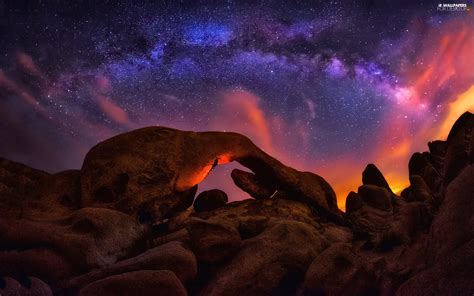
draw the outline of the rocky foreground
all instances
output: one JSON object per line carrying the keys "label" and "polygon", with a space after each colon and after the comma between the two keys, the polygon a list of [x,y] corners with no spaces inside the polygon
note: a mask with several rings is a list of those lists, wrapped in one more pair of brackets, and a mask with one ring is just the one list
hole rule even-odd
{"label": "rocky foreground", "polygon": [[[474,114],[464,113],[454,125],[446,141],[428,142],[429,152],[415,153],[409,163],[410,185],[398,196],[392,192],[381,172],[371,163],[362,173],[362,185],[346,199],[346,214],[338,210],[334,191],[323,178],[312,173],[298,171],[284,165],[258,148],[247,138],[239,134],[212,132],[194,133],[159,127],[145,128],[120,135],[100,143],[89,151],[81,169],[51,174],[0,158],[0,295],[333,295],[474,295]],[[235,160],[252,171],[233,170],[232,175],[235,184],[254,199],[228,203],[227,195],[219,190],[206,191],[195,197],[197,186],[215,166]]]}

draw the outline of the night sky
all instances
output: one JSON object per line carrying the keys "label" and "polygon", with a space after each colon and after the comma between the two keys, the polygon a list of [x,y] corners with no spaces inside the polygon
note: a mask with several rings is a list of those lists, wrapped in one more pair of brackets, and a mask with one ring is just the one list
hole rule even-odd
{"label": "night sky", "polygon": [[[296,1],[221,1],[219,5],[193,1],[167,2],[116,1],[112,4],[99,4],[89,1],[17,1],[0,0],[0,156],[52,172],[80,167],[85,153],[99,141],[128,130],[151,125],[161,125],[188,130],[236,131],[248,136],[260,147],[286,164],[301,170],[310,170],[326,178],[337,192],[341,206],[348,191],[356,189],[361,182],[361,173],[367,163],[373,162],[380,168],[396,192],[407,184],[407,162],[413,152],[427,150],[427,141],[445,138],[454,120],[465,111],[474,109],[474,13],[463,11],[437,11],[438,2],[394,4],[389,1],[325,1],[320,3]],[[230,165],[216,170],[199,189],[222,188],[235,200],[247,197],[230,183]]]}

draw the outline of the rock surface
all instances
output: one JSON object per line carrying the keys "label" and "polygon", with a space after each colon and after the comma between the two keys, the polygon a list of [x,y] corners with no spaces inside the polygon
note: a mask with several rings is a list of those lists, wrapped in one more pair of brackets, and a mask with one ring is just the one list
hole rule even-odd
{"label": "rock surface", "polygon": [[221,190],[214,189],[212,190],[204,191],[199,194],[194,201],[193,207],[196,212],[201,212],[214,210],[224,205],[228,202],[228,198],[226,193]]}
{"label": "rock surface", "polygon": [[302,295],[370,295],[376,292],[375,274],[372,267],[354,252],[349,244],[333,244],[318,255],[313,261],[306,273],[302,290]]}
{"label": "rock surface", "polygon": [[163,245],[150,249],[139,255],[104,267],[79,276],[71,279],[61,284],[61,290],[76,290],[94,282],[104,279],[104,278],[125,273],[143,270],[167,270],[172,271],[183,284],[185,284],[194,278],[197,272],[197,266],[196,259],[193,253],[189,250],[180,242],[173,241]]}
{"label": "rock surface", "polygon": [[[50,174],[0,158],[0,295],[11,295],[240,295],[472,295],[474,291],[474,158],[474,115],[466,112],[454,125],[446,141],[433,141],[428,144],[429,152],[415,153],[408,163],[410,185],[398,196],[393,193],[383,175],[373,163],[362,172],[362,183],[356,192],[350,192],[346,200],[346,214],[337,209],[334,191],[323,178],[308,172],[300,172],[284,165],[258,148],[247,138],[239,134],[212,132],[194,133],[159,127],[146,128],[123,134],[100,143],[89,152],[81,169]],[[218,190],[203,192],[193,201],[199,183],[216,165],[237,161],[252,171],[233,170],[231,176],[235,184],[254,198],[229,203],[226,193]]]}
{"label": "rock surface", "polygon": [[195,186],[205,178],[215,165],[222,164],[235,160],[252,170],[258,179],[275,185],[275,189],[289,191],[293,198],[304,200],[321,210],[323,214],[339,217],[334,191],[324,179],[312,173],[297,171],[284,165],[255,146],[248,138],[236,133],[210,132],[188,132],[160,127],[148,127],[119,135],[100,143],[91,149],[86,156],[81,171],[81,193],[83,206],[107,207],[131,214],[137,214],[144,210],[157,221],[166,218],[190,206],[194,198]]}
{"label": "rock surface", "polygon": [[122,295],[147,295],[152,296],[156,295],[185,296],[187,295],[186,290],[173,272],[164,270],[165,271],[153,271],[148,270],[144,271],[138,271],[125,273],[113,276],[100,280],[89,285],[80,290],[79,295],[83,296]]}

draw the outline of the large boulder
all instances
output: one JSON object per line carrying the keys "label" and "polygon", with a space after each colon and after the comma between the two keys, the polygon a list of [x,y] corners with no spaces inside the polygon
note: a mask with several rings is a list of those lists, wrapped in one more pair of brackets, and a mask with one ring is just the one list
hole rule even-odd
{"label": "large boulder", "polygon": [[468,164],[472,164],[474,161],[474,114],[466,112],[456,121],[451,130],[446,141],[447,145],[444,163],[444,180],[445,184],[449,184]]}
{"label": "large boulder", "polygon": [[396,290],[396,295],[472,295],[474,288],[474,268],[472,262],[474,262],[474,239],[471,240],[459,246],[444,257],[442,257],[437,261],[430,265],[420,272],[414,274]]}
{"label": "large boulder", "polygon": [[186,290],[182,284],[173,272],[166,270],[155,271],[151,270],[144,270],[142,271],[137,271],[111,276],[93,283],[80,290],[79,295],[82,296],[93,296],[134,295],[147,295],[152,296],[159,295],[182,296],[186,296],[187,294]]}
{"label": "large boulder", "polygon": [[315,258],[306,273],[301,293],[303,295],[368,295],[375,294],[376,290],[376,278],[371,266],[355,253],[349,244],[334,244],[325,250]]}
{"label": "large boulder", "polygon": [[[44,220],[8,219],[0,218],[0,247],[15,250],[27,249],[40,251],[46,249],[52,251],[45,257],[45,264],[49,264],[52,257],[58,255],[57,261],[65,260],[77,270],[87,270],[111,264],[122,258],[127,256],[141,244],[146,233],[146,229],[129,216],[123,213],[113,210],[97,208],[83,208],[64,218],[50,221]],[[15,269],[23,268],[18,264],[12,264],[10,268]]]}
{"label": "large boulder", "polygon": [[474,213],[474,165],[469,165],[463,169],[459,175],[450,183],[446,190],[446,194],[437,214],[434,219],[430,230],[429,251],[431,262],[435,262],[451,254],[457,247],[462,245],[474,238],[474,216],[471,214]]}
{"label": "large boulder", "polygon": [[81,182],[82,204],[88,206],[113,208],[129,214],[140,214],[151,217],[155,220],[162,220],[191,205],[195,195],[195,186],[207,176],[214,166],[235,160],[252,170],[257,178],[267,184],[274,184],[275,189],[289,192],[291,197],[309,204],[330,218],[340,218],[340,213],[338,209],[334,192],[327,182],[321,177],[309,172],[300,172],[284,165],[258,148],[246,137],[235,133],[213,132],[189,132],[160,127],[148,127],[119,135],[100,143],[91,149],[86,156],[81,171]]}
{"label": "large boulder", "polygon": [[104,267],[79,276],[66,281],[60,285],[60,289],[64,291],[73,291],[89,284],[111,276],[142,270],[167,270],[172,271],[183,284],[183,285],[190,281],[196,276],[197,270],[197,263],[194,254],[180,242],[173,241],[151,249],[150,249],[139,255]]}
{"label": "large boulder", "polygon": [[243,241],[241,249],[232,258],[230,262],[217,271],[200,292],[200,295],[285,295],[295,292],[309,265],[316,256],[320,252],[329,244],[314,228],[307,224],[294,221],[286,221],[284,222],[277,222],[267,227],[263,232],[256,236]]}
{"label": "large boulder", "polygon": [[200,219],[194,218],[187,223],[187,229],[190,237],[191,247],[197,258],[201,262],[214,263],[227,258],[236,252],[240,246],[241,242],[240,234],[234,226],[218,223],[214,223]]}

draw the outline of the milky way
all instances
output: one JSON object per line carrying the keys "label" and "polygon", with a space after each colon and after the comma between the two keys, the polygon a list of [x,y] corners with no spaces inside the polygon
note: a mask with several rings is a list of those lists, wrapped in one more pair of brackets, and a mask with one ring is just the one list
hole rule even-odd
{"label": "milky way", "polygon": [[[53,172],[70,168],[80,168],[85,152],[99,141],[125,131],[149,125],[161,125],[188,130],[236,131],[245,134],[266,151],[293,167],[318,173],[328,180],[335,189],[342,206],[348,191],[356,189],[364,166],[371,161],[380,167],[396,192],[407,184],[407,162],[413,152],[426,150],[426,141],[445,138],[452,123],[463,112],[474,108],[474,13],[437,11],[437,3],[397,4],[385,1],[375,4],[370,1],[346,4],[334,1],[319,3],[260,2],[250,3],[227,1],[217,5],[197,5],[192,1],[175,4],[131,1],[120,1],[113,5],[96,4],[92,1],[77,1],[73,4],[43,1],[0,1],[0,156]],[[225,189],[233,200],[247,197],[230,184],[229,167],[218,168],[202,185],[200,190],[215,187]]]}

